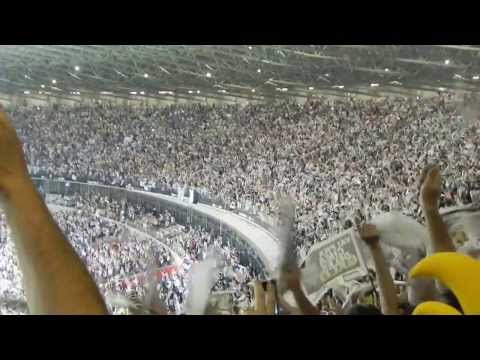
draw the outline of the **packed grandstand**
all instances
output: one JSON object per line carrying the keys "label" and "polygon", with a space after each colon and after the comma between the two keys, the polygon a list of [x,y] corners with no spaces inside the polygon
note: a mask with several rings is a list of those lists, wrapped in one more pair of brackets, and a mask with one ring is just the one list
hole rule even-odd
{"label": "packed grandstand", "polygon": [[[208,286],[209,302],[200,312],[210,314],[263,313],[258,308],[259,292],[270,292],[269,285],[258,288],[258,284],[281,276],[291,294],[281,301],[277,292],[275,313],[342,314],[359,312],[408,313],[419,303],[409,287],[408,273],[416,263],[436,250],[426,229],[431,225],[425,215],[425,186],[432,163],[438,165],[441,181],[438,203],[456,247],[473,256],[478,247],[477,231],[468,220],[458,229],[458,211],[476,212],[480,185],[480,161],[477,155],[480,144],[479,118],[476,109],[461,101],[452,92],[440,91],[435,95],[408,97],[401,96],[361,97],[350,94],[341,97],[317,96],[305,100],[289,99],[279,101],[205,104],[196,102],[164,105],[148,104],[132,106],[106,102],[80,102],[74,105],[13,102],[5,108],[23,145],[29,172],[59,226],[88,270],[113,314],[198,314],[192,299],[198,290],[192,282],[200,268],[214,258],[216,272]],[[162,200],[140,201],[130,191],[137,191],[147,197],[162,194],[163,199],[180,199],[179,207],[192,205],[185,196],[191,189],[202,206],[223,209],[263,231],[277,242],[282,260],[275,267],[265,263],[265,257],[253,242],[233,241],[218,219],[218,230],[207,219],[195,220],[191,212],[177,212],[176,208],[160,205]],[[29,310],[10,230],[3,213],[0,218],[0,314],[28,314]],[[395,311],[385,305],[385,286],[374,238],[381,241],[398,301]],[[302,286],[316,310],[305,311],[295,291],[301,281],[284,269],[289,260],[289,272],[303,272]],[[286,230],[285,212],[292,206],[292,234]],[[92,185],[113,189],[98,193]],[[414,239],[399,239],[415,232]]]}
{"label": "packed grandstand", "polygon": [[[296,252],[299,259],[304,259],[314,244],[383,212],[398,211],[420,220],[417,196],[417,178],[419,170],[429,163],[446,164],[442,169],[445,180],[441,206],[466,204],[472,202],[472,192],[478,189],[479,160],[476,156],[479,140],[475,119],[464,119],[459,112],[457,105],[444,95],[412,102],[402,99],[385,98],[379,101],[321,99],[303,104],[288,102],[271,105],[195,105],[135,108],[112,107],[107,105],[64,107],[17,106],[8,110],[23,142],[31,176],[83,182],[93,181],[101,184],[152,191],[170,189],[173,193],[185,186],[197,189],[203,199],[222,203],[226,208],[251,214],[274,226],[276,217],[275,194],[280,191],[294,197],[296,205]],[[191,262],[204,260],[210,247],[220,247],[229,267],[217,284],[218,291],[232,290],[243,306],[248,306],[252,295],[247,284],[256,276],[249,265],[241,263],[236,249],[197,226],[188,228],[175,224],[175,218],[167,212],[163,213],[97,196],[85,198],[76,193],[72,198],[49,195],[48,203],[69,206],[54,210],[55,218],[101,288],[140,298],[146,295],[148,282],[139,283],[134,276],[145,272],[150,268],[167,268],[173,265],[175,270],[162,272],[156,285],[158,295],[172,313],[181,314],[185,291],[185,275]],[[2,298],[25,301],[12,246],[8,239],[8,231],[2,221]],[[127,228],[127,221],[144,232],[150,232],[155,237],[140,240]],[[175,264],[171,248],[183,249],[181,264]],[[177,234],[171,238],[164,235],[173,230]]]}

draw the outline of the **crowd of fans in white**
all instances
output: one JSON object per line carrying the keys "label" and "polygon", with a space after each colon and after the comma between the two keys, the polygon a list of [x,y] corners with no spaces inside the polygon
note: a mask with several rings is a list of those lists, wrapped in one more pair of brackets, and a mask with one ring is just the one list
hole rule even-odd
{"label": "crowd of fans in white", "polygon": [[[139,205],[133,205],[126,202],[118,202],[110,198],[93,195],[85,198],[76,193],[73,197],[47,196],[47,201],[51,206],[56,221],[90,272],[105,296],[113,294],[144,301],[151,286],[155,286],[155,296],[172,314],[181,314],[187,291],[186,282],[189,270],[193,262],[204,260],[211,249],[218,249],[224,261],[221,275],[214,287],[214,291],[231,291],[239,302],[245,302],[246,307],[251,296],[247,283],[254,277],[251,267],[240,265],[239,250],[229,244],[223,244],[220,236],[215,238],[202,228],[187,228],[175,224],[175,219],[167,212],[149,211]],[[22,313],[11,309],[13,303],[25,303],[25,298],[21,284],[21,274],[18,269],[12,241],[8,240],[9,231],[2,216],[0,226],[0,261],[2,306],[0,310],[4,313]],[[124,307],[116,308],[112,306],[112,312],[123,311]],[[173,248],[180,250],[181,256],[176,253]]]}
{"label": "crowd of fans in white", "polygon": [[[160,108],[152,107],[134,108],[105,105],[45,108],[18,106],[8,111],[22,141],[31,175],[80,181],[96,181],[104,184],[164,191],[186,186],[196,188],[203,198],[221,202],[229,208],[252,214],[264,222],[273,223],[276,213],[274,198],[280,192],[289,194],[297,201],[297,253],[302,259],[314,243],[372,217],[377,212],[396,210],[416,218],[419,207],[416,195],[417,173],[428,163],[440,163],[445,181],[442,205],[471,202],[471,192],[480,188],[478,182],[480,165],[477,155],[479,134],[473,126],[473,120],[460,115],[457,104],[445,95],[427,99],[385,98],[367,101],[351,98],[335,101],[323,99],[300,104],[290,102],[256,105],[177,105]],[[85,199],[76,198],[76,207],[82,211],[81,216],[70,212],[56,212],[56,219],[98,282],[147,270],[149,264],[147,248],[153,250],[157,268],[172,264],[172,255],[161,246],[155,247],[146,241],[119,242],[124,230],[122,226],[99,218],[99,209],[103,209],[102,216],[140,228],[173,249],[182,248],[183,264],[204,259],[210,246],[220,247],[228,260],[227,265],[242,276],[223,276],[217,285],[219,289],[234,288],[239,294],[248,292],[246,284],[254,275],[249,267],[241,266],[238,250],[198,228],[183,229],[181,236],[169,236],[158,229],[175,225],[175,219],[168,213],[146,213],[141,208],[100,198]],[[185,289],[184,279],[181,275],[168,275],[158,286],[161,295],[172,311],[180,313]],[[0,263],[3,278],[18,282],[18,275],[4,228],[0,233],[2,241]],[[19,286],[12,286],[13,291],[21,291]],[[4,295],[11,291],[2,286]],[[139,285],[137,293],[145,294]],[[118,291],[120,282],[113,285]]]}

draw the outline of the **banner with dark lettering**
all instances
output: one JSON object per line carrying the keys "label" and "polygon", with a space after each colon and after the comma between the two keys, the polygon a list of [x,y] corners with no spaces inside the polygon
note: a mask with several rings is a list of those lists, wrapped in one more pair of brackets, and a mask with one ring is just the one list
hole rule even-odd
{"label": "banner with dark lettering", "polygon": [[310,250],[305,260],[304,267],[302,274],[302,283],[308,295],[311,295],[321,290],[335,280],[340,280],[343,282],[348,282],[355,278],[367,274],[362,253],[358,245],[357,238],[353,229],[350,229],[335,236],[326,241],[315,244]]}

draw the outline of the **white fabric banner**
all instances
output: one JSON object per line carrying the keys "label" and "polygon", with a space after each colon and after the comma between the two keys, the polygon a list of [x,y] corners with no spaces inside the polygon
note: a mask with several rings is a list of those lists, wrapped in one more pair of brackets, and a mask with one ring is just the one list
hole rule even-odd
{"label": "white fabric banner", "polygon": [[357,238],[353,229],[350,229],[335,236],[326,241],[318,243],[312,247],[305,261],[305,267],[302,273],[302,282],[307,294],[311,295],[320,291],[330,283],[336,281],[347,282],[359,276],[366,274],[366,269],[362,253],[359,247]]}

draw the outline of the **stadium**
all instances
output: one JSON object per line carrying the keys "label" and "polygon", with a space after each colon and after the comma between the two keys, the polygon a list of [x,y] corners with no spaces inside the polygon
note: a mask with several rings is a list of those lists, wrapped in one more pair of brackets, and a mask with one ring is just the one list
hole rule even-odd
{"label": "stadium", "polygon": [[[29,176],[18,183],[32,183],[58,228],[59,236],[84,274],[85,286],[97,293],[108,314],[193,315],[312,315],[480,313],[480,299],[471,299],[471,281],[461,281],[465,268],[477,266],[480,235],[478,222],[480,161],[477,155],[480,142],[478,95],[480,80],[480,47],[467,45],[211,45],[27,45],[0,45],[0,102],[5,110],[4,125],[0,126],[0,152],[9,153],[10,122],[18,138]],[[53,279],[45,291],[35,274],[42,270],[25,238],[36,234],[21,234],[27,223],[16,219],[30,200],[15,201],[17,187],[6,182],[17,175],[0,180],[0,191],[7,200],[0,218],[0,314],[69,313],[68,301]],[[443,270],[422,272],[434,261],[449,263],[458,257],[458,265],[449,269],[459,275],[452,280]],[[11,173],[0,155],[0,178]],[[34,300],[54,291],[58,300]],[[78,313],[90,313],[80,303]]]}

